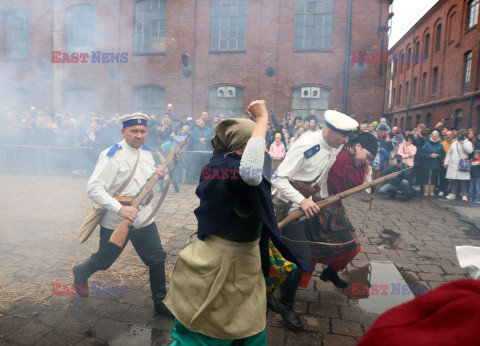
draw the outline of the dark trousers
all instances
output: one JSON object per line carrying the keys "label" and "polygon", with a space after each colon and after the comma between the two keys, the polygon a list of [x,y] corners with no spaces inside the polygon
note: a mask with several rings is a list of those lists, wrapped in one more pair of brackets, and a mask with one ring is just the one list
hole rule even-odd
{"label": "dark trousers", "polygon": [[438,172],[440,184],[439,185],[439,190],[443,192],[445,194],[447,193],[448,185],[448,179],[446,179],[446,172],[447,170],[443,167],[443,163],[439,168]]}
{"label": "dark trousers", "polygon": [[[289,248],[297,258],[301,259],[310,264],[312,255],[311,254],[310,246],[307,241],[305,230],[308,220],[300,221],[296,220],[283,228],[281,231],[283,237],[283,241]],[[293,305],[296,292],[302,278],[304,271],[298,268],[289,275],[282,285],[280,289],[282,301],[287,304]],[[286,239],[285,238],[291,239],[291,241]]]}
{"label": "dark trousers", "polygon": [[106,270],[112,265],[122,252],[129,240],[130,240],[137,253],[144,263],[149,267],[150,273],[150,281],[153,299],[155,303],[160,303],[166,295],[165,278],[165,264],[166,254],[162,246],[159,234],[155,222],[142,228],[131,230],[123,247],[121,248],[109,242],[110,237],[113,232],[113,230],[102,227],[100,229],[100,235],[99,250],[81,264],[83,272],[89,277],[98,270]]}
{"label": "dark trousers", "polygon": [[377,192],[377,194],[384,195],[388,194],[392,197],[396,196],[398,190],[400,190],[405,200],[409,199],[410,183],[407,179],[403,179],[398,186],[388,183],[382,186]]}
{"label": "dark trousers", "polygon": [[439,185],[439,180],[438,178],[439,174],[439,170],[437,169],[425,169],[424,172],[424,185],[435,185],[437,188]]}

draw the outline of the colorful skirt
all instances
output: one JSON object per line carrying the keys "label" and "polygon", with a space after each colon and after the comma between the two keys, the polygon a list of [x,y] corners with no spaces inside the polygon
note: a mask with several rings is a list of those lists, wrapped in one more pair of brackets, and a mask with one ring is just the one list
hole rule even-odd
{"label": "colorful skirt", "polygon": [[[322,208],[316,216],[310,220],[306,234],[307,239],[310,241],[310,246],[312,253],[312,259],[319,259],[339,254],[357,248],[360,244],[353,226],[349,220],[344,207],[338,207],[331,205]],[[320,243],[327,243],[332,245],[322,244]],[[333,245],[334,244],[343,244],[341,245]]]}

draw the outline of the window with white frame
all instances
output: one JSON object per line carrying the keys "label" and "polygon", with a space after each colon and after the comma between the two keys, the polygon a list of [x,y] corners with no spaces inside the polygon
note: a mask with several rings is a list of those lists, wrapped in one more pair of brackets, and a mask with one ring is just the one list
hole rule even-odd
{"label": "window with white frame", "polygon": [[87,4],[80,4],[68,7],[66,11],[66,48],[67,52],[85,52],[89,53],[94,50],[94,6]]}
{"label": "window with white frame", "polygon": [[19,9],[15,10],[12,10],[5,12],[4,21],[5,43],[5,57],[12,59],[22,59],[29,58],[30,54],[30,36],[29,19],[30,15],[28,10]]}
{"label": "window with white frame", "polygon": [[468,51],[464,56],[464,72],[462,89],[463,93],[467,93],[468,91],[470,80],[471,71],[472,57],[472,51]]}
{"label": "window with white frame", "polygon": [[333,36],[334,10],[335,4],[334,0],[296,0],[295,27],[295,39],[294,43],[295,49],[315,50],[318,49],[331,49],[333,44]]}
{"label": "window with white frame", "polygon": [[468,14],[467,29],[469,29],[473,27],[477,24],[478,21],[479,5],[480,0],[471,0],[468,4]]}
{"label": "window with white frame", "polygon": [[325,88],[317,86],[303,86],[292,89],[292,105],[291,112],[294,117],[299,116],[303,118],[309,115],[311,110],[315,110],[316,112],[317,119],[322,122],[324,121],[324,114],[327,109],[329,109],[329,105],[330,91]]}
{"label": "window with white frame", "polygon": [[134,45],[134,53],[138,54],[161,53],[165,52],[166,42],[166,14],[167,0],[143,0],[135,3],[135,22]]}
{"label": "window with white frame", "polygon": [[245,50],[246,24],[246,18],[247,0],[212,0],[211,9],[211,26],[210,49],[212,51],[241,51]]}
{"label": "window with white frame", "polygon": [[228,85],[221,85],[209,89],[209,105],[208,114],[215,116],[224,115],[226,118],[231,117],[238,117],[242,116],[243,112],[244,96],[244,88]]}

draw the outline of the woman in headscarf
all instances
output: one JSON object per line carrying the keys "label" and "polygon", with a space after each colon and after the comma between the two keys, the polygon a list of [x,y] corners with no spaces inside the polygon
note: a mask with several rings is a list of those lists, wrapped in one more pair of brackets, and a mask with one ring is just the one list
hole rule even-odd
{"label": "woman in headscarf", "polygon": [[204,167],[196,193],[200,200],[200,206],[194,211],[198,221],[198,241],[180,252],[172,275],[170,289],[164,303],[176,317],[175,325],[172,331],[173,345],[231,345],[235,344],[266,345],[266,294],[265,279],[269,271],[268,238],[272,241],[284,258],[299,265],[304,271],[314,270],[309,264],[298,260],[281,241],[271,198],[271,184],[262,176],[262,171],[265,149],[265,137],[268,121],[268,116],[264,101],[254,101],[248,109],[257,124],[248,119],[225,119],[215,126],[212,144],[215,150],[209,163]]}

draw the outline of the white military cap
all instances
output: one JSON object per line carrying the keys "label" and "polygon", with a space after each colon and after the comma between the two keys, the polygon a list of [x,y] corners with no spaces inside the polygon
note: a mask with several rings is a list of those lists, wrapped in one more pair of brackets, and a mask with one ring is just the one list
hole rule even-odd
{"label": "white military cap", "polygon": [[347,115],[340,112],[331,110],[327,110],[324,115],[325,117],[325,125],[332,130],[339,133],[343,135],[351,135],[353,130],[359,126],[358,122]]}
{"label": "white military cap", "polygon": [[147,126],[147,125],[150,120],[149,116],[145,114],[141,113],[137,112],[139,113],[128,114],[123,116],[119,118],[119,122],[123,123],[123,128],[130,126],[141,125]]}

